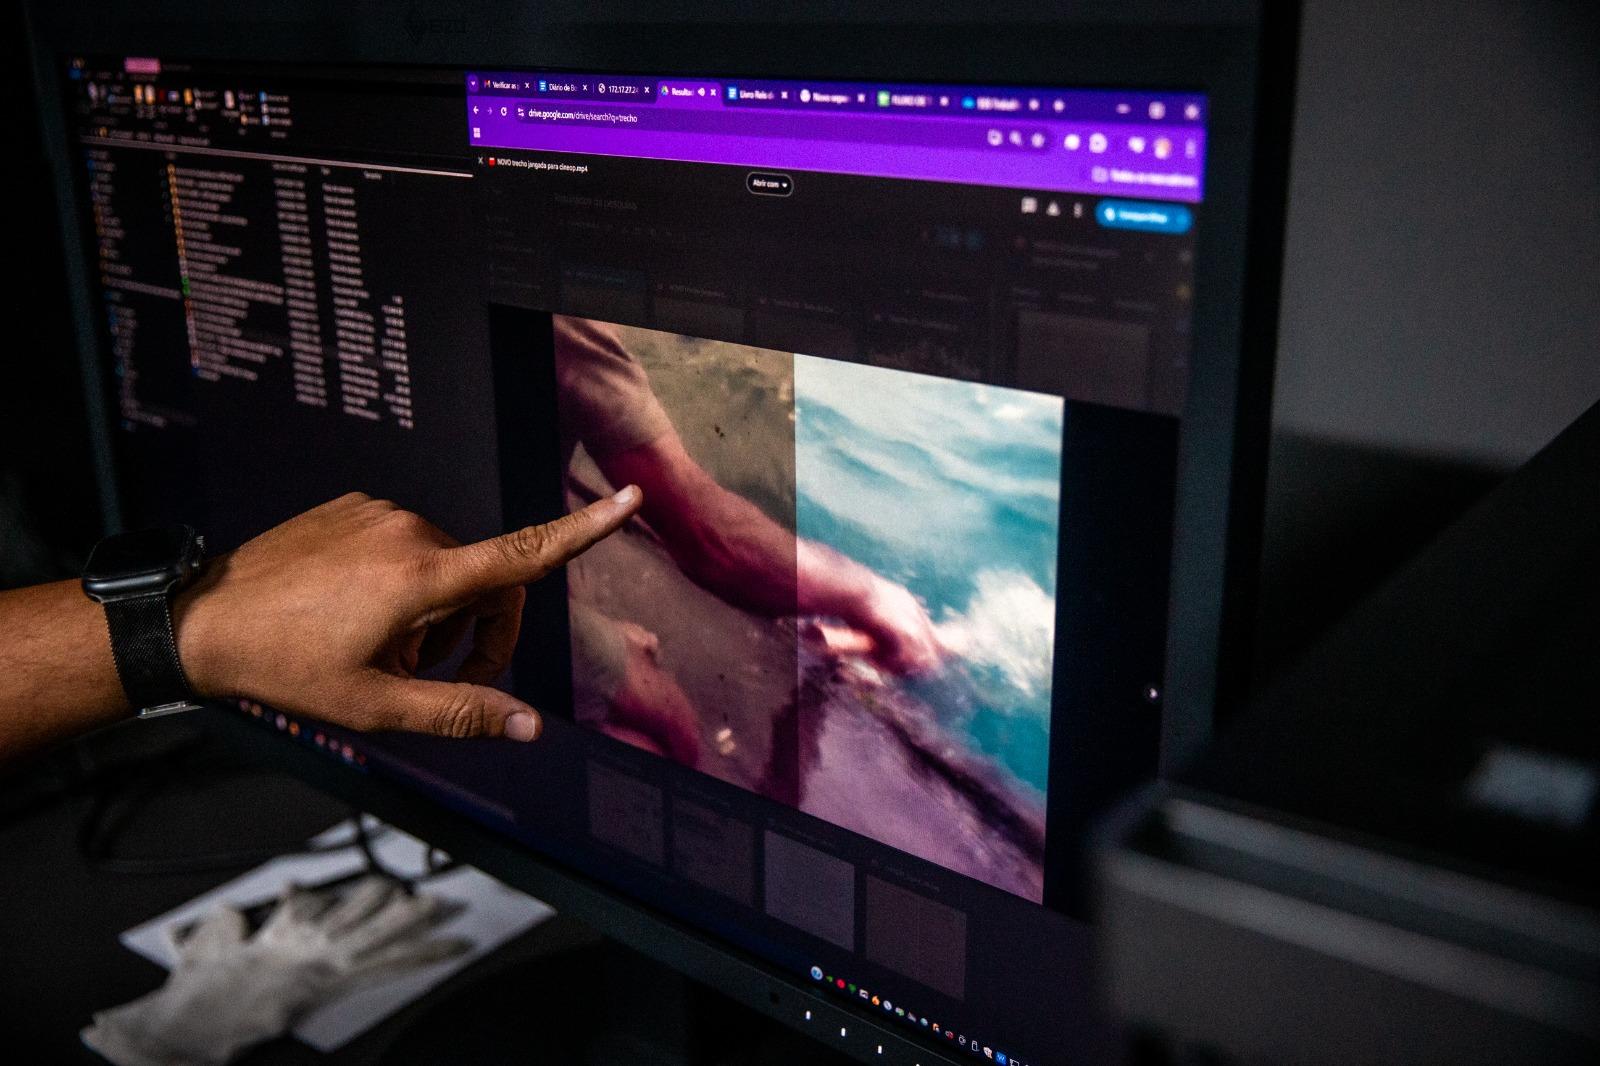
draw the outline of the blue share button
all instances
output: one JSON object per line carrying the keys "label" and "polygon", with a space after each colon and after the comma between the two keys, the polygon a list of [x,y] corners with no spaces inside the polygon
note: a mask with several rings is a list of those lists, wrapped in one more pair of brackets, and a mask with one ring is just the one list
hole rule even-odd
{"label": "blue share button", "polygon": [[1095,217],[1102,226],[1108,228],[1179,234],[1187,232],[1192,224],[1192,211],[1183,205],[1137,201],[1107,199],[1100,201],[1095,210]]}

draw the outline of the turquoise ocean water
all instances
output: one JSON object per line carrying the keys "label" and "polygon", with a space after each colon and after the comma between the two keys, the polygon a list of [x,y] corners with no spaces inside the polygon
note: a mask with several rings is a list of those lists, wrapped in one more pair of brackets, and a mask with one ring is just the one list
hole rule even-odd
{"label": "turquoise ocean water", "polygon": [[799,355],[795,357],[796,524],[798,534],[830,546],[905,586],[923,601],[952,654],[948,666],[931,677],[901,682],[951,736],[986,755],[1041,797],[1046,787],[1056,591],[1064,403],[1056,397]]}

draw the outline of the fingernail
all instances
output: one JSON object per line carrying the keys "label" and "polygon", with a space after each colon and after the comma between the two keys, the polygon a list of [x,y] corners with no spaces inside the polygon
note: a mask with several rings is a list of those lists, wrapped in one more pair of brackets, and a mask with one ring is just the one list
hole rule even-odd
{"label": "fingernail", "polygon": [[505,733],[507,738],[521,742],[530,742],[537,739],[541,731],[541,723],[539,718],[536,714],[529,712],[518,712],[513,714],[506,720]]}
{"label": "fingernail", "polygon": [[628,485],[613,496],[613,500],[617,503],[626,506],[631,505],[639,499],[641,492],[637,486],[633,485]]}

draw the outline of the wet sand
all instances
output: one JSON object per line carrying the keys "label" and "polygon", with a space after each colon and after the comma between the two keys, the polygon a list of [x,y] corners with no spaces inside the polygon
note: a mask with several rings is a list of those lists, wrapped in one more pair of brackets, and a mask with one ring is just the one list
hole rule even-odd
{"label": "wet sand", "polygon": [[[592,548],[569,567],[588,604],[612,618],[635,622],[660,638],[659,665],[676,679],[700,714],[702,756],[698,769],[743,788],[766,793],[772,774],[774,721],[792,717],[796,679],[796,640],[793,622],[756,617],[725,603],[685,578],[647,527],[636,520],[622,531]],[[573,471],[580,487],[568,503],[577,507],[610,489],[580,452]]]}

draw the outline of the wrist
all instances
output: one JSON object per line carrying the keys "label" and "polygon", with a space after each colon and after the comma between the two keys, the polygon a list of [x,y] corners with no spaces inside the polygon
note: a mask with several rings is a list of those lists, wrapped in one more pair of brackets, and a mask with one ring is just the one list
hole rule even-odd
{"label": "wrist", "polygon": [[175,594],[171,603],[174,632],[180,662],[195,695],[207,698],[238,695],[226,655],[227,611],[221,577],[226,565],[226,556],[212,559],[193,583]]}
{"label": "wrist", "polygon": [[894,628],[894,620],[905,612],[906,601],[914,601],[914,597],[902,587],[873,573],[873,579],[867,592],[863,598],[862,623],[870,629],[879,630]]}
{"label": "wrist", "polygon": [[872,614],[882,580],[874,571],[831,548],[800,538],[797,542],[797,613],[834,616],[859,627]]}

